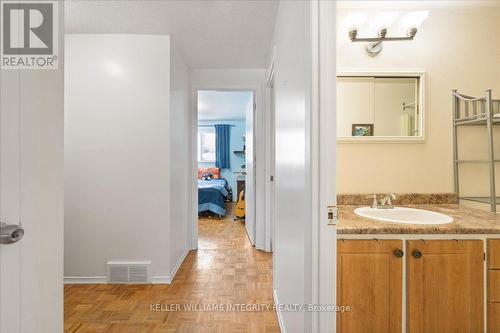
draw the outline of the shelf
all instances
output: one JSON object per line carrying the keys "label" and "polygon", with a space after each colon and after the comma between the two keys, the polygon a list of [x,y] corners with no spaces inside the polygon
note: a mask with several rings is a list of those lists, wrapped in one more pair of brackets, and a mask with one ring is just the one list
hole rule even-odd
{"label": "shelf", "polygon": [[[490,163],[490,161],[485,159],[486,160],[457,160],[454,162],[459,163]],[[494,160],[495,163],[500,162],[500,160]]]}
{"label": "shelf", "polygon": [[[460,181],[459,167],[465,163],[477,163],[490,166],[489,177],[490,181],[489,190],[495,192],[495,183],[496,163],[500,162],[495,156],[492,147],[494,143],[494,131],[493,126],[500,125],[500,114],[496,106],[500,106],[500,100],[491,99],[491,90],[487,92],[486,97],[481,98],[477,98],[459,94],[454,89],[453,94],[453,116],[460,116],[462,109],[466,115],[452,121],[454,131],[453,142],[454,178],[454,188],[458,192]],[[484,142],[488,150],[488,157],[480,159],[460,159],[458,146],[459,126],[486,126],[488,142]],[[491,212],[496,212],[496,204],[500,204],[500,197],[491,196],[468,196],[460,197],[458,199],[488,204],[491,205]],[[472,114],[471,116],[469,108],[471,102],[472,104]],[[477,108],[480,101],[479,109],[480,113],[477,113]]]}
{"label": "shelf", "polygon": [[[454,120],[455,126],[485,126],[486,124],[486,118],[482,117],[477,119],[461,120]],[[500,118],[496,117],[494,118],[493,119],[493,125],[500,125]]]}
{"label": "shelf", "polygon": [[[487,196],[488,197],[459,197],[460,200],[472,201],[477,202],[489,204],[491,204],[491,197]],[[496,203],[499,204],[500,204],[500,197],[496,197]]]}

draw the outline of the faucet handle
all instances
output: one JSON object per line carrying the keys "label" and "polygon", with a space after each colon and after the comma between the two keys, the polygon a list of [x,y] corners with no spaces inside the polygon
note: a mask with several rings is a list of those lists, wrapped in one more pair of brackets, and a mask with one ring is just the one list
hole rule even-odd
{"label": "faucet handle", "polygon": [[384,204],[391,207],[393,206],[393,204],[392,200],[396,200],[397,199],[397,195],[392,193],[390,193],[386,195],[383,200],[383,204]]}
{"label": "faucet handle", "polygon": [[365,198],[371,198],[373,199],[372,203],[371,208],[376,208],[378,207],[378,203],[377,194],[374,193],[372,196],[368,196]]}

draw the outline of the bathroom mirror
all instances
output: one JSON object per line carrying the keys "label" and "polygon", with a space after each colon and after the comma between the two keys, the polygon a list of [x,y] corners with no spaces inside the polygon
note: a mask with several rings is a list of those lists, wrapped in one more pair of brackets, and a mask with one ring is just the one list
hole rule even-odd
{"label": "bathroom mirror", "polygon": [[350,73],[344,72],[337,75],[337,136],[339,142],[362,141],[421,141],[424,137],[423,85],[424,81],[424,72],[412,73],[401,72],[379,73]]}

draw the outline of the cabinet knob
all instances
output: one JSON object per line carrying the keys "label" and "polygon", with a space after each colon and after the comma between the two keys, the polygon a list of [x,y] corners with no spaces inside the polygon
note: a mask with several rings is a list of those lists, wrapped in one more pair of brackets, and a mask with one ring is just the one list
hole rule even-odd
{"label": "cabinet knob", "polygon": [[400,249],[395,249],[393,253],[395,257],[400,258],[404,256],[404,251]]}
{"label": "cabinet knob", "polygon": [[422,256],[422,252],[418,250],[414,250],[412,254],[416,259],[420,259]]}

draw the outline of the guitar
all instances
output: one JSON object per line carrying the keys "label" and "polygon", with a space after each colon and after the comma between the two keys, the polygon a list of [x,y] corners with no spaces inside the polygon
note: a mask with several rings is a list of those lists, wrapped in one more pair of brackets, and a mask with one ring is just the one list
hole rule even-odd
{"label": "guitar", "polygon": [[245,217],[245,190],[243,190],[239,193],[239,197],[236,205],[235,212],[235,217],[239,219],[244,219]]}

